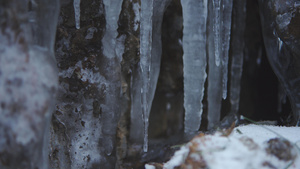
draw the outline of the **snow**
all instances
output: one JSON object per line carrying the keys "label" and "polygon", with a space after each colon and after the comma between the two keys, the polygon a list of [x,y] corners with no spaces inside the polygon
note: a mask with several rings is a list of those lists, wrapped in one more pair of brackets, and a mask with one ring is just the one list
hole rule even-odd
{"label": "snow", "polygon": [[291,127],[277,126],[273,126],[263,125],[263,126],[251,124],[251,125],[240,126],[236,128],[234,134],[232,135],[237,137],[241,136],[241,134],[240,134],[236,131],[239,130],[242,132],[242,136],[243,135],[247,135],[249,137],[253,138],[257,142],[260,144],[264,142],[265,140],[276,137],[280,136],[283,137],[293,143],[295,143],[298,141],[300,141],[300,134],[299,136],[300,128],[298,127]]}
{"label": "snow", "polygon": [[145,169],[155,169],[155,166],[151,166],[153,165],[146,164],[145,167]]}
{"label": "snow", "polygon": [[[213,169],[236,168],[243,169],[258,169],[285,168],[288,166],[295,169],[300,167],[299,148],[296,143],[300,141],[300,134],[299,136],[300,128],[298,127],[291,127],[271,126],[265,125],[263,126],[250,124],[252,125],[239,126],[235,128],[229,136],[224,136],[224,133],[218,132],[212,135],[204,135],[204,134],[197,136],[189,143],[181,147],[174,155],[171,160],[164,164],[164,168],[171,169],[183,165],[186,167],[194,167],[200,164],[204,165],[208,168]],[[279,155],[269,150],[273,148],[268,141],[275,138],[280,138],[277,140],[282,145],[286,139],[292,144],[285,144],[293,146],[283,149],[284,152]],[[279,159],[284,153],[290,153],[287,159],[283,158]],[[278,146],[277,148],[273,150],[278,150]]]}
{"label": "snow", "polygon": [[175,167],[178,166],[184,162],[186,158],[189,151],[188,147],[184,146],[182,147],[181,148],[181,149],[176,152],[175,152],[174,156],[171,160],[164,164],[164,167],[167,169],[169,169],[170,167],[170,169]]}

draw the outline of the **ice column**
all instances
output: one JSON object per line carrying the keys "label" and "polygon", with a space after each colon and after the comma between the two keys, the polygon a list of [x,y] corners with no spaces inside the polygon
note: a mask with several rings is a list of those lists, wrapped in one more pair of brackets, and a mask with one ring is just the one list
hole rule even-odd
{"label": "ice column", "polygon": [[221,45],[222,40],[220,35],[221,25],[222,25],[221,20],[221,0],[212,0],[213,6],[213,10],[212,8],[213,14],[213,23],[214,41],[214,51],[216,67],[220,65],[220,61]]}
{"label": "ice column", "polygon": [[218,49],[215,49],[216,36],[214,26],[215,28],[216,20],[218,19],[215,15],[215,11],[211,9],[213,9],[213,5],[210,0],[208,4],[209,11],[208,16],[210,21],[208,27],[209,27],[208,32],[208,39],[207,37],[208,43],[208,83],[207,92],[208,114],[207,116],[208,120],[208,129],[211,129],[215,124],[219,122],[220,118],[221,105],[222,97],[222,66],[218,66],[215,64],[216,62],[217,57],[215,57],[215,51]]}
{"label": "ice column", "polygon": [[[23,168],[34,168],[45,169],[49,168],[48,163],[49,129],[51,117],[55,104],[55,96],[58,81],[57,74],[56,65],[53,54],[53,47],[59,8],[59,1],[37,0],[29,13],[28,7],[31,2],[25,1],[11,0],[0,3],[0,71],[0,152],[1,156],[0,164],[0,168],[8,169]],[[35,33],[36,28],[43,28],[45,24],[49,28]],[[44,18],[41,23],[41,18]]]}
{"label": "ice column", "polygon": [[231,26],[232,8],[233,4],[233,0],[224,0],[226,1],[222,1],[223,12],[222,19],[222,34],[221,32],[222,38],[222,55],[221,59],[222,63],[222,70],[223,74],[222,79],[222,86],[223,90],[222,95],[223,99],[225,100],[227,96],[227,92],[228,74],[228,66],[229,50],[230,42]]}
{"label": "ice column", "polygon": [[[202,101],[204,93],[204,85],[206,77],[206,30],[207,8],[207,0],[181,0],[182,7],[183,13],[183,47],[184,55],[183,53],[184,76],[184,96],[185,118],[185,125],[184,129],[185,133],[196,132],[199,128],[201,123],[202,107]],[[197,19],[194,18],[197,16]]]}
{"label": "ice column", "polygon": [[151,106],[149,98],[147,96],[149,92],[151,78],[150,75],[151,68],[151,64],[152,36],[152,27],[153,5],[153,0],[141,0],[141,11],[140,32],[140,64],[142,79],[141,97],[142,111],[144,127],[144,147],[143,145],[144,152],[147,152],[148,146],[148,135],[149,115]]}
{"label": "ice column", "polygon": [[122,92],[117,90],[121,86],[120,79],[120,74],[119,72],[122,53],[116,53],[122,51],[123,48],[122,43],[117,43],[117,39],[118,31],[117,33],[118,25],[118,21],[121,10],[123,0],[117,0],[113,1],[109,0],[104,0],[103,2],[105,7],[106,31],[104,36],[102,40],[103,48],[103,53],[109,61],[109,63],[105,68],[107,73],[111,72],[110,73],[110,77],[107,77],[107,82],[110,86],[105,90],[107,90],[105,99],[106,103],[102,105],[102,109],[103,113],[102,114],[103,120],[101,124],[103,125],[102,129],[102,133],[105,137],[104,136],[102,140],[104,145],[106,155],[110,156],[113,153],[116,130],[117,128],[118,118],[120,114],[120,105],[116,105],[116,103],[122,104],[119,101],[119,94]]}
{"label": "ice column", "polygon": [[208,37],[209,35],[208,42],[209,55],[208,59],[209,61],[208,84],[207,98],[208,100],[208,129],[210,129],[219,122],[220,118],[222,97],[225,100],[227,96],[228,70],[229,51],[230,41],[231,26],[232,6],[232,0],[224,1],[218,0],[214,0],[209,2],[209,16],[210,20],[209,24]]}
{"label": "ice column", "polygon": [[106,18],[105,16],[106,22],[106,31],[104,36],[102,40],[103,46],[103,53],[106,57],[111,58],[115,57],[116,56],[115,49],[116,42],[116,38],[118,34],[117,30],[118,26],[118,21],[119,15],[121,10],[122,0],[117,0],[113,1],[109,0],[103,0],[104,6],[105,4]]}
{"label": "ice column", "polygon": [[230,90],[230,98],[231,108],[230,113],[234,114],[238,114],[240,95],[240,86],[242,71],[243,62],[244,40],[245,21],[246,19],[246,0],[234,0],[233,4],[232,33],[231,46],[233,46],[232,51],[231,73]]}
{"label": "ice column", "polygon": [[74,0],[73,4],[74,8],[75,17],[76,29],[80,29],[80,1],[82,0]]}
{"label": "ice column", "polygon": [[131,107],[131,116],[130,137],[135,143],[139,143],[144,142],[143,148],[146,153],[148,145],[148,130],[149,120],[148,120],[151,107],[156,87],[157,80],[159,75],[160,67],[160,63],[162,50],[161,39],[161,28],[163,17],[164,11],[166,6],[170,0],[159,0],[157,1],[141,1],[141,11],[136,10],[136,17],[140,18],[140,60],[139,67],[133,73],[131,81],[131,98],[132,102]]}
{"label": "ice column", "polygon": [[[138,67],[136,69],[132,71],[130,86],[131,92],[131,111],[130,116],[131,120],[130,127],[130,137],[131,141],[138,144],[142,144],[144,137],[144,132],[143,127],[144,125],[142,115],[141,94],[142,82],[141,67],[136,66]],[[139,30],[138,29],[140,25],[140,12],[141,8],[139,3],[138,2],[133,4],[133,8],[135,13],[135,17],[136,23],[135,30]]]}

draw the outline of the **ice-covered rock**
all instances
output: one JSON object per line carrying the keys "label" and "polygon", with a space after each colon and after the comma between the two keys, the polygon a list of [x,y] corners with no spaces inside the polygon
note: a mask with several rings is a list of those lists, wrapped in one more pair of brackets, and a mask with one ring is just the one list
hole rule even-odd
{"label": "ice-covered rock", "polygon": [[[55,95],[57,88],[57,81],[58,83],[56,64],[54,57],[53,50],[59,6],[56,0],[52,1],[40,0],[34,3],[26,1],[9,1],[0,4],[0,40],[0,113],[0,168],[8,169],[23,168],[31,168],[48,169],[48,157],[49,131],[51,114],[55,106]],[[31,6],[31,8],[26,7]]]}
{"label": "ice-covered rock", "polygon": [[261,21],[263,29],[263,33],[264,41],[269,62],[278,78],[288,97],[291,103],[295,119],[299,122],[300,114],[299,116],[300,108],[300,99],[299,95],[300,91],[299,85],[300,83],[299,64],[300,66],[299,57],[300,52],[299,47],[300,43],[299,38],[299,30],[295,27],[297,27],[297,22],[299,19],[299,7],[294,5],[296,2],[294,0],[290,0],[285,2],[278,1],[270,2],[263,1],[259,1],[261,12]]}

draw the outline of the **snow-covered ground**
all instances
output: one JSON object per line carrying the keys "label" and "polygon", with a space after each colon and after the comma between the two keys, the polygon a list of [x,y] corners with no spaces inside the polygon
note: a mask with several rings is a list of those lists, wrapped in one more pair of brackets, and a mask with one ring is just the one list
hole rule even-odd
{"label": "snow-covered ground", "polygon": [[[216,134],[210,135],[200,134],[187,144],[181,147],[174,155],[171,160],[163,164],[163,168],[170,169],[177,167],[182,168],[198,168],[221,169],[276,169],[300,169],[300,127],[284,127],[264,125],[256,125],[252,124],[250,125],[241,126],[234,128],[231,132],[230,130],[214,133]],[[146,164],[146,169],[151,169],[156,168],[152,165]]]}

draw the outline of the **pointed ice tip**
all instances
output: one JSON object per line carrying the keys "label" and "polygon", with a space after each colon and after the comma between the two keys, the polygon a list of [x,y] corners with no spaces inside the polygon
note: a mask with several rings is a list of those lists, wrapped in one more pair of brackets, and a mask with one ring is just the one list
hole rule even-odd
{"label": "pointed ice tip", "polygon": [[80,4],[81,0],[74,0],[73,3],[74,11],[75,15],[75,19],[76,29],[80,29]]}
{"label": "pointed ice tip", "polygon": [[227,91],[224,91],[222,96],[223,100],[226,100],[227,96]]}
{"label": "pointed ice tip", "polygon": [[220,65],[220,61],[221,60],[217,59],[215,61],[216,66],[219,67]]}
{"label": "pointed ice tip", "polygon": [[148,144],[146,143],[145,142],[143,146],[143,150],[146,154],[148,150]]}

